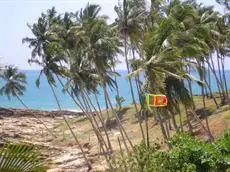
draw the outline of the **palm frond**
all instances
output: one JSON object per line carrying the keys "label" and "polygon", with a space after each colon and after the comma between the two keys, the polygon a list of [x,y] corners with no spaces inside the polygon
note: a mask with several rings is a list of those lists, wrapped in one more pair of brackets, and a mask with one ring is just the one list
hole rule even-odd
{"label": "palm frond", "polygon": [[0,150],[0,171],[5,172],[44,172],[46,171],[44,166],[42,164],[43,162],[40,154],[36,149],[31,146],[23,144],[17,144],[9,143],[5,143],[3,147]]}

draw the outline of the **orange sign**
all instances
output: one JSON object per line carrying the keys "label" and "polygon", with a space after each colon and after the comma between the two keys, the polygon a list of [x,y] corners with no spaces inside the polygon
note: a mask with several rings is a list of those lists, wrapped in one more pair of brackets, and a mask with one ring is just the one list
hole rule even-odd
{"label": "orange sign", "polygon": [[167,97],[165,95],[161,95],[147,94],[146,96],[147,106],[150,107],[163,107],[167,106]]}

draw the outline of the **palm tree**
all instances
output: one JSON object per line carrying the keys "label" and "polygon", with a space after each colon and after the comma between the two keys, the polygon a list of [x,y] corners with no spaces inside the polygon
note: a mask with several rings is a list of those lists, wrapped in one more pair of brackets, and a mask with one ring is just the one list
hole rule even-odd
{"label": "palm tree", "polygon": [[[66,75],[66,68],[62,66],[67,62],[64,54],[63,49],[56,36],[52,31],[53,27],[60,22],[60,16],[56,16],[56,12],[54,8],[47,11],[47,14],[42,13],[41,17],[39,18],[37,23],[33,24],[33,26],[29,26],[35,37],[36,38],[27,38],[23,39],[23,42],[29,43],[29,47],[34,49],[32,50],[31,57],[29,60],[30,63],[35,63],[41,66],[42,68],[38,77],[36,81],[36,85],[39,86],[40,84],[40,76],[44,73],[46,77],[48,83],[54,96],[56,102],[58,106],[59,110],[61,110],[61,106],[55,91],[56,81],[55,77],[58,76],[62,77]],[[90,162],[89,162],[85,152],[82,147],[76,135],[73,131],[68,121],[64,115],[63,118],[68,128],[73,136],[83,155],[85,162],[90,170],[91,168]]]}
{"label": "palm tree", "polygon": [[[0,78],[6,83],[1,87],[0,91],[0,95],[6,95],[10,100],[11,96],[16,97],[24,107],[28,110],[30,109],[28,107],[20,97],[20,96],[24,95],[24,93],[26,90],[26,83],[27,85],[26,79],[26,75],[23,73],[18,71],[18,68],[17,68],[13,66],[6,66],[1,75],[0,74]],[[56,137],[53,133],[45,124],[43,121],[32,113],[32,114],[38,121],[42,123],[47,130],[49,132],[55,137]]]}
{"label": "palm tree", "polygon": [[[126,132],[122,126],[121,122],[117,115],[117,113],[114,109],[109,96],[108,93],[107,88],[109,87],[113,89],[117,87],[116,83],[114,81],[111,76],[112,76],[114,72],[112,70],[114,62],[114,59],[119,51],[117,47],[118,40],[117,39],[114,34],[106,24],[102,17],[98,16],[85,16],[83,15],[94,14],[94,12],[86,13],[82,12],[84,13],[81,15],[81,20],[80,20],[85,26],[87,32],[89,43],[88,53],[87,51],[88,56],[87,60],[93,64],[90,65],[95,66],[95,67],[100,86],[102,87],[105,98],[105,100],[108,105],[112,110],[117,120],[120,131],[121,132],[124,143],[125,143],[125,138],[123,137],[126,137],[132,147],[131,141],[130,141]],[[94,20],[88,20],[89,17],[90,19],[94,18]],[[84,10],[88,11],[93,8],[89,8],[89,10]],[[97,9],[96,7],[94,10]]]}
{"label": "palm tree", "polygon": [[[191,95],[183,91],[182,92],[178,92],[176,97],[174,88],[181,86],[185,89],[185,86],[178,84],[181,80],[188,79],[190,80],[194,78],[185,72],[185,67],[191,63],[185,59],[190,58],[202,58],[209,54],[209,48],[199,31],[199,29],[201,30],[203,25],[196,25],[198,14],[195,8],[191,4],[175,0],[164,7],[164,15],[158,14],[155,15],[156,23],[150,26],[149,27],[146,33],[143,45],[145,54],[142,64],[133,74],[135,75],[141,71],[144,71],[146,76],[145,80],[147,93],[161,93],[166,94],[170,99],[169,105],[166,109],[160,110],[154,110],[157,119],[161,127],[164,138],[167,142],[168,135],[163,123],[167,118],[167,114],[166,110],[173,112],[171,107],[179,101],[183,103],[188,107],[187,101],[191,106],[192,102]],[[175,80],[171,80],[170,84],[171,88],[165,85],[169,81],[169,77],[175,78]],[[211,139],[212,137],[211,132],[207,132]],[[178,107],[173,107],[178,112],[179,112]],[[207,122],[207,130],[209,128]],[[196,80],[200,83],[204,83],[202,82]]]}
{"label": "palm tree", "polygon": [[[119,1],[117,6],[114,7],[115,12],[117,13],[117,17],[114,21],[113,26],[117,31],[118,36],[123,40],[124,53],[125,59],[126,67],[128,74],[131,72],[131,65],[128,56],[129,48],[131,49],[132,53],[133,59],[135,59],[135,49],[140,49],[143,36],[143,30],[144,28],[143,23],[145,19],[145,1],[136,1],[124,0],[122,5]],[[133,103],[137,114],[138,121],[141,131],[142,135],[142,139],[145,140],[144,132],[142,127],[140,113],[138,110],[137,104],[135,99],[133,83],[132,82],[132,77],[128,77],[129,85]],[[135,78],[138,93],[140,102],[140,90],[139,76],[138,74]]]}
{"label": "palm tree", "polygon": [[[116,5],[115,8],[115,13],[116,11],[118,17],[116,19],[114,24],[118,32],[118,34],[124,41],[124,53],[127,71],[128,71],[128,75],[131,72],[130,67],[128,56],[128,44],[131,40],[133,46],[134,46],[134,42],[138,42],[137,39],[143,32],[141,24],[142,24],[144,11],[140,8],[144,6],[143,1],[136,1],[124,0],[122,5],[120,2],[117,7]],[[138,109],[135,98],[134,91],[132,83],[131,78],[129,78],[129,84],[133,102],[133,103],[135,107],[137,113]]]}
{"label": "palm tree", "polygon": [[[72,82],[70,91],[74,91],[74,95],[77,99],[79,105],[86,113],[90,112],[89,106],[87,104],[87,99],[82,99],[84,95],[86,90],[91,87],[91,80],[87,80],[87,77],[92,78],[88,75],[85,77],[81,78],[86,71],[91,68],[96,70],[92,76],[96,76],[93,81],[102,87],[107,104],[113,109],[110,99],[107,92],[107,86],[114,90],[114,87],[117,87],[114,81],[111,76],[111,73],[113,76],[112,66],[113,68],[115,55],[119,50],[117,47],[118,39],[114,36],[114,32],[110,29],[106,23],[106,16],[99,16],[100,7],[97,5],[93,5],[87,4],[86,8],[75,14],[76,21],[74,26],[69,30],[75,30],[72,32],[73,36],[77,38],[75,44],[72,48],[65,50],[69,60],[70,72],[68,78],[68,80]],[[92,126],[94,125],[90,119]],[[119,127],[121,127],[121,123],[119,123]],[[115,111],[112,112],[116,113]]]}
{"label": "palm tree", "polygon": [[24,73],[20,72],[18,72],[18,70],[16,67],[12,66],[6,66],[3,72],[0,76],[6,83],[2,87],[0,90],[0,94],[2,95],[6,95],[9,100],[11,96],[15,96],[23,105],[23,106],[27,107],[24,102],[23,102],[19,96],[23,95],[25,90],[26,90],[26,77]]}

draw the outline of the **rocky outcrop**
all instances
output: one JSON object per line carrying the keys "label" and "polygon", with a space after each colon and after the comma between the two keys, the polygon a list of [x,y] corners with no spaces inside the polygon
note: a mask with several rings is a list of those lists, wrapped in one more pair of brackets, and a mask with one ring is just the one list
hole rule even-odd
{"label": "rocky outcrop", "polygon": [[36,110],[19,109],[9,108],[11,109],[1,108],[0,109],[0,117],[3,116],[29,116],[34,115],[38,116],[51,117],[60,117],[64,115],[67,116],[83,116],[84,114],[85,113],[79,112],[74,112],[65,110],[59,111],[52,111]]}
{"label": "rocky outcrop", "polygon": [[[63,135],[62,132],[65,127],[62,116],[65,115],[71,122],[71,119],[78,119],[79,116],[84,114],[82,113],[66,111],[44,111],[36,110],[14,109],[10,109],[0,108],[0,149],[3,143],[8,141],[15,142],[22,142],[27,144],[36,146],[42,154],[42,155],[45,160],[45,165],[50,168],[47,172],[79,172],[83,172],[88,171],[88,167],[84,160],[81,152],[75,142],[70,141],[70,145],[67,140],[62,139]],[[89,142],[81,141],[82,146],[88,156],[90,154],[90,150],[91,146]],[[51,131],[58,137],[56,138],[48,132],[47,127]],[[46,129],[41,122],[42,121],[46,125]],[[41,121],[34,117],[35,114]],[[74,125],[71,126],[74,128]],[[76,127],[75,130],[76,133]]]}

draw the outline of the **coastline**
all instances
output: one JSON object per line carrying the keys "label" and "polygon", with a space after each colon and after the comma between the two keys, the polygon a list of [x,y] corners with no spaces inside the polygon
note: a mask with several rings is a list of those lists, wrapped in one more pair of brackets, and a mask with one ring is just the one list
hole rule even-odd
{"label": "coastline", "polygon": [[47,111],[49,110],[32,109],[26,110],[28,109],[18,108],[8,108],[0,107],[0,117],[3,116],[29,116],[33,115],[47,117],[52,117],[52,118],[56,117],[60,117],[65,115],[66,116],[84,116],[84,113],[82,112],[71,110],[55,110]]}

